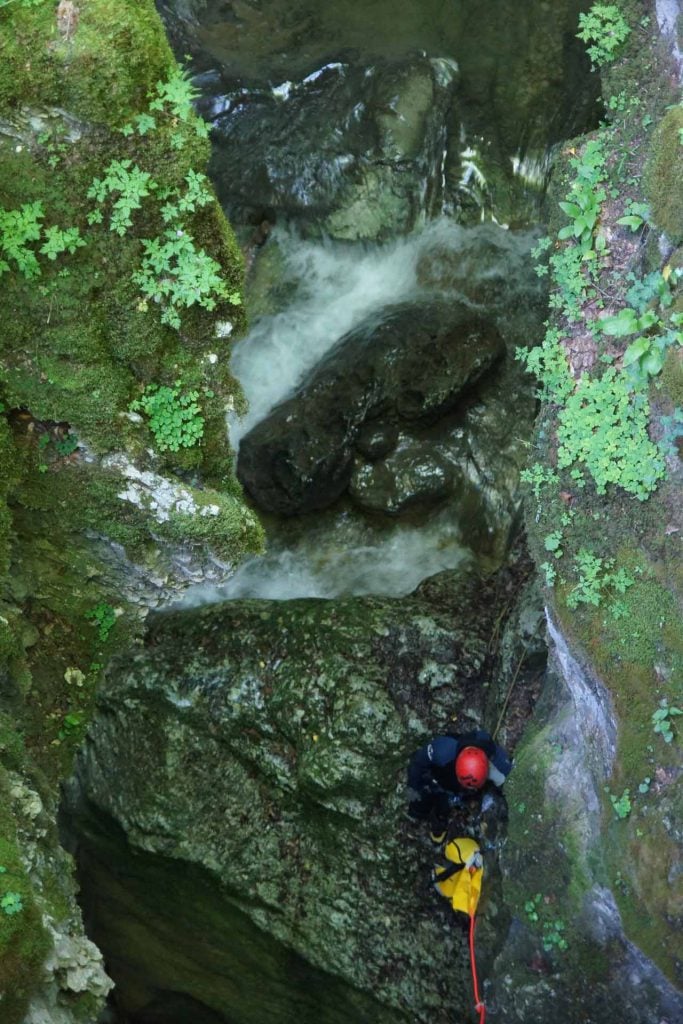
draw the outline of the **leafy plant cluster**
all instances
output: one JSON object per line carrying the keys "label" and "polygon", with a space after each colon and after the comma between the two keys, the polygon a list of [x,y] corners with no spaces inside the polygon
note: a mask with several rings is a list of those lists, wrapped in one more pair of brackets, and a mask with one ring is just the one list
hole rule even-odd
{"label": "leafy plant cluster", "polygon": [[105,642],[108,638],[109,634],[115,623],[117,618],[115,609],[106,602],[101,602],[92,609],[85,613],[85,618],[93,623],[98,628],[98,637],[101,642]]}
{"label": "leafy plant cluster", "polygon": [[[558,407],[558,469],[569,469],[576,486],[585,487],[584,470],[592,477],[598,494],[605,494],[608,484],[615,484],[644,501],[665,475],[665,458],[672,446],[666,437],[662,446],[654,445],[649,436],[649,406],[646,393],[648,380],[662,370],[668,347],[683,344],[682,315],[674,314],[664,323],[664,311],[673,304],[672,286],[678,282],[678,272],[666,267],[638,281],[634,275],[626,297],[627,305],[616,313],[585,321],[585,326],[596,339],[632,337],[620,364],[595,375],[585,373],[577,382],[573,379],[565,349],[566,340],[558,327],[549,326],[541,346],[531,350],[518,349],[517,355],[540,382],[539,398]],[[533,252],[538,257],[551,249],[548,263],[537,265],[537,274],[551,273],[552,287],[550,303],[571,324],[582,318],[587,304],[601,308],[605,299],[597,280],[609,254],[600,225],[601,207],[606,198],[606,159],[601,136],[588,141],[582,154],[569,161],[576,174],[567,196],[559,205],[570,221],[560,229],[555,247],[549,238],[542,239]],[[648,205],[629,200],[618,223],[635,231],[648,222]],[[527,477],[538,502],[542,478]],[[554,568],[546,564],[546,578],[554,578]],[[607,351],[601,359],[613,363],[614,356]]]}
{"label": "leafy plant cluster", "polygon": [[[0,909],[6,916],[12,916],[20,913],[23,909],[23,903],[21,894],[12,890],[6,890],[0,897]],[[0,865],[0,875],[7,874],[7,869],[4,865]]]}
{"label": "leafy plant cluster", "polygon": [[41,276],[41,269],[35,250],[29,243],[44,242],[36,252],[53,261],[64,252],[74,253],[86,244],[77,227],[60,228],[54,225],[46,227],[41,223],[46,215],[41,201],[31,203],[23,204],[19,209],[11,210],[0,209],[0,276],[11,270],[10,260],[15,266],[16,270],[29,280]]}
{"label": "leafy plant cluster", "polygon": [[162,306],[161,321],[176,329],[181,329],[180,310],[196,305],[213,311],[219,298],[227,298],[234,306],[241,303],[240,293],[229,289],[221,277],[221,266],[202,249],[197,247],[182,220],[183,216],[209,204],[213,198],[207,186],[207,177],[190,169],[184,180],[186,188],[161,190],[150,174],[128,159],[112,161],[102,179],[94,178],[87,197],[95,199],[98,205],[88,216],[89,224],[101,224],[104,217],[102,205],[112,198],[109,229],[122,237],[133,226],[132,215],[141,208],[143,199],[155,193],[164,202],[161,211],[163,222],[173,225],[160,236],[150,239],[141,239],[144,254],[138,269],[133,272],[132,279],[140,288],[143,299],[139,308],[144,311],[148,299]]}
{"label": "leafy plant cluster", "polygon": [[191,235],[179,228],[166,230],[161,237],[142,241],[144,253],[140,269],[133,273],[133,281],[138,284],[144,298],[140,308],[145,309],[147,299],[163,305],[161,321],[179,330],[181,324],[179,310],[197,304],[208,310],[214,310],[218,298],[227,298],[235,305],[241,300],[239,294],[229,290],[220,275],[221,266],[202,249],[197,248]]}
{"label": "leafy plant cluster", "polygon": [[[158,116],[165,117],[174,125],[179,121],[190,125],[197,136],[207,139],[209,132],[209,125],[194,112],[193,104],[199,95],[199,90],[191,84],[187,70],[181,67],[176,67],[167,80],[157,82],[154,91],[149,94],[149,111],[136,116],[121,129],[122,134],[129,136],[136,134],[144,136],[160,127]],[[171,146],[180,150],[185,144],[183,133],[176,130],[171,132]]]}
{"label": "leafy plant cluster", "polygon": [[632,809],[632,805],[630,797],[630,788],[625,788],[622,794],[618,796],[609,792],[608,786],[607,791],[609,795],[611,804],[616,817],[620,820],[624,820],[630,816]]}
{"label": "leafy plant cluster", "polygon": [[183,394],[180,381],[176,381],[173,387],[154,385],[148,385],[142,397],[131,404],[130,409],[134,411],[142,410],[149,418],[149,426],[154,435],[159,449],[163,451],[177,451],[181,448],[193,446],[202,438],[204,430],[204,421],[198,401],[199,393],[195,389]]}
{"label": "leafy plant cluster", "polygon": [[110,230],[123,237],[132,225],[132,213],[141,208],[143,198],[150,195],[158,186],[149,173],[142,170],[129,159],[112,161],[105,171],[103,179],[95,178],[87,193],[88,198],[94,199],[99,205],[88,215],[88,224],[101,224],[104,216],[101,207],[107,199],[112,197],[112,209],[109,224]]}
{"label": "leafy plant cluster", "polygon": [[[220,265],[195,243],[184,222],[185,218],[213,201],[206,176],[193,170],[189,171],[180,187],[162,189],[149,172],[130,158],[112,160],[101,175],[94,177],[86,195],[95,204],[86,217],[90,226],[102,225],[106,220],[110,231],[122,238],[134,227],[134,215],[150,197],[161,202],[160,216],[167,229],[158,236],[140,240],[144,255],[131,276],[143,293],[139,309],[146,310],[148,299],[160,305],[162,322],[180,330],[180,312],[194,305],[213,311],[219,299],[226,299],[234,305],[242,304],[239,292],[229,289],[222,278]],[[10,270],[12,265],[29,280],[41,274],[37,253],[53,261],[63,252],[73,253],[86,244],[78,227],[42,226],[45,213],[42,202],[26,203],[18,210],[0,210],[0,275]],[[162,121],[177,127],[179,123],[189,125],[196,134],[206,138],[209,126],[195,114],[192,104],[199,92],[191,83],[185,69],[177,67],[166,81],[159,81],[150,96],[149,112],[138,115],[122,131],[126,136],[135,133],[143,135],[160,127]],[[56,167],[66,147],[47,132],[38,137],[49,156],[49,166]],[[171,134],[172,144],[179,148],[183,145],[184,133],[174,130]],[[42,243],[37,251],[34,243]]]}
{"label": "leafy plant cluster", "polygon": [[606,591],[613,590],[622,595],[634,583],[634,579],[622,568],[614,570],[614,559],[599,557],[583,547],[578,553],[574,561],[575,569],[578,581],[567,596],[567,606],[573,610],[581,603],[599,606]]}
{"label": "leafy plant cluster", "polygon": [[659,703],[659,707],[652,715],[652,722],[655,733],[659,733],[663,738],[666,743],[671,743],[674,737],[674,733],[673,718],[683,715],[683,710],[675,706],[669,704],[667,699],[663,698]]}
{"label": "leafy plant cluster", "polygon": [[587,51],[594,66],[602,66],[613,61],[621,45],[626,39],[631,31],[619,8],[613,4],[605,4],[595,3],[587,13],[580,13],[579,18],[580,30],[577,34],[580,39],[588,44]]}
{"label": "leafy plant cluster", "polygon": [[581,465],[588,470],[599,494],[605,494],[608,483],[616,484],[642,501],[647,499],[665,473],[665,465],[662,453],[649,437],[649,404],[645,391],[633,391],[631,382],[625,372],[608,368],[601,377],[583,376],[560,412],[558,424],[558,467],[563,468],[574,466],[570,473],[579,487],[585,486]]}
{"label": "leafy plant cluster", "polygon": [[[565,925],[561,918],[555,918],[543,921],[541,941],[544,950],[549,953],[553,950],[566,951],[569,947],[564,935]],[[541,893],[537,893],[524,903],[524,911],[531,922],[536,923],[540,922],[540,914],[543,898]]]}

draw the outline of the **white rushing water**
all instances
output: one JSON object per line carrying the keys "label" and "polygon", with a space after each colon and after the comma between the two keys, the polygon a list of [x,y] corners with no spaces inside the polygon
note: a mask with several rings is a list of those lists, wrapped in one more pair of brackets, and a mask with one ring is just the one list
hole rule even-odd
{"label": "white rushing water", "polygon": [[250,558],[242,564],[226,585],[203,584],[188,588],[177,606],[186,608],[235,598],[260,598],[282,600],[307,597],[328,598],[355,595],[401,596],[412,592],[422,580],[440,571],[465,566],[473,561],[473,554],[461,542],[459,529],[446,509],[420,527],[397,523],[379,529],[368,526],[359,514],[344,513],[315,526],[302,539],[289,543],[274,539],[263,556]]}
{"label": "white rushing water", "polygon": [[[419,259],[439,244],[457,249],[472,232],[443,218],[412,235],[381,246],[305,241],[279,228],[268,245],[278,245],[282,261],[282,279],[292,283],[290,303],[278,313],[258,317],[247,337],[235,344],[231,363],[249,402],[249,413],[240,420],[232,415],[228,425],[233,446],[276,405],[293,392],[314,365],[349,331],[375,312],[392,303],[417,299],[424,293],[416,278]],[[244,562],[226,586],[201,585],[190,588],[182,600],[183,607],[242,597],[285,599],[304,597],[332,598],[352,594],[403,595],[413,590],[423,578],[473,560],[472,551],[463,543],[453,510],[445,506],[419,524],[399,520],[371,522],[353,508],[311,517],[270,530],[267,553]],[[519,237],[520,251],[529,249],[529,241]]]}
{"label": "white rushing water", "polygon": [[276,314],[258,319],[247,337],[235,345],[231,367],[241,383],[249,403],[249,413],[241,420],[231,419],[229,425],[233,446],[277,404],[290,394],[306,374],[343,335],[363,321],[367,315],[388,304],[412,298],[417,294],[416,264],[420,254],[435,232],[461,229],[440,221],[425,231],[383,246],[304,241],[283,231],[276,231],[270,244],[277,243],[282,254],[285,279],[296,282],[296,293],[290,305]]}

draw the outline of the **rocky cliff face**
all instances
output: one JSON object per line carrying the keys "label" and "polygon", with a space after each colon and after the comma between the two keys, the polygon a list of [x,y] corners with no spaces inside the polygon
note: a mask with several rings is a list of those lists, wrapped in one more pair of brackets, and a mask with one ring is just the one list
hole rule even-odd
{"label": "rocky cliff face", "polygon": [[[508,572],[484,583],[475,575],[444,573],[404,600],[237,602],[193,612],[157,616],[145,647],[112,667],[70,788],[71,826],[77,830],[82,876],[123,1007],[138,1021],[147,1021],[156,992],[162,992],[172,1018],[173,991],[181,990],[226,1021],[291,1020],[294,1006],[300,1020],[445,1021],[469,1003],[466,949],[453,915],[427,890],[433,852],[406,822],[404,782],[407,757],[444,721],[462,729],[485,722],[490,703],[490,642],[513,582]],[[493,896],[480,929],[489,959],[504,934],[505,912]],[[175,979],[159,949],[168,942]],[[336,995],[322,997],[322,984]],[[170,896],[178,879],[181,894]]]}

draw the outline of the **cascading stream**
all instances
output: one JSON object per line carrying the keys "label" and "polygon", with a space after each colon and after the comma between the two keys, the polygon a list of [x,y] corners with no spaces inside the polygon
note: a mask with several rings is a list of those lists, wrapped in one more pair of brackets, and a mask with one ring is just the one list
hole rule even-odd
{"label": "cascading stream", "polygon": [[[202,93],[201,110],[214,126],[213,181],[247,254],[250,333],[232,344],[232,365],[251,407],[242,422],[229,413],[229,436],[243,463],[267,423],[293,449],[300,408],[325,412],[326,394],[352,403],[334,414],[339,436],[316,436],[309,466],[276,458],[263,474],[292,486],[287,514],[266,514],[267,555],[242,565],[226,588],[194,587],[175,610],[151,618],[147,641],[113,668],[67,794],[66,815],[78,854],[86,914],[115,979],[116,1024],[343,1024],[446,1024],[470,1005],[465,949],[425,897],[425,851],[405,835],[403,777],[407,755],[445,721],[493,721],[508,660],[519,662],[519,637],[510,633],[504,657],[496,650],[530,569],[522,553],[509,558],[519,513],[518,479],[536,406],[530,386],[513,357],[515,346],[531,341],[543,318],[544,294],[530,259],[550,151],[591,120],[595,93],[573,34],[579,2],[502,3],[494,18],[472,4],[424,0],[361,2],[162,0],[176,54],[190,54]],[[483,977],[507,927],[507,911],[494,905],[481,921]],[[296,498],[329,463],[327,478],[306,514]],[[471,344],[474,356],[455,380],[449,357]],[[425,346],[413,368],[409,359],[418,335]]]}

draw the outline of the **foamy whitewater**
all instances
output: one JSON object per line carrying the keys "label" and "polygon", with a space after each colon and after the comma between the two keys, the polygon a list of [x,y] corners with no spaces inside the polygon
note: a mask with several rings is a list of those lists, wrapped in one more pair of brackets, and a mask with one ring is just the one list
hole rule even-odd
{"label": "foamy whitewater", "polygon": [[[247,337],[236,343],[231,363],[249,401],[249,412],[242,419],[229,416],[229,431],[234,447],[276,405],[294,392],[314,365],[349,331],[364,321],[368,315],[392,303],[419,298],[426,293],[417,283],[416,270],[420,257],[439,243],[456,248],[467,230],[443,218],[412,235],[381,246],[304,241],[280,228],[269,244],[278,244],[284,261],[284,279],[294,281],[292,303],[279,313],[258,318]],[[452,569],[473,559],[470,550],[461,543],[458,527],[446,507],[419,525],[398,521],[372,525],[356,509],[304,519],[295,539],[288,524],[270,534],[267,553],[244,562],[226,586],[199,585],[188,589],[180,605],[185,607],[233,598],[252,597],[278,599],[372,594],[398,596],[411,592],[421,580],[444,569]]]}

